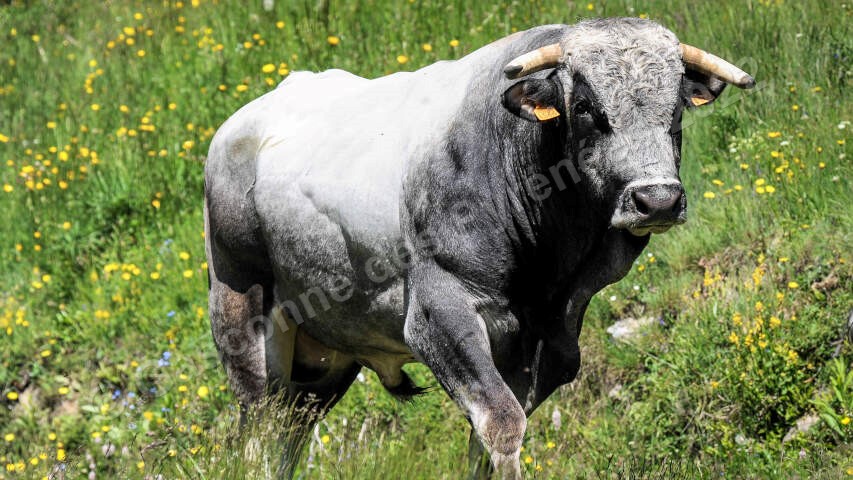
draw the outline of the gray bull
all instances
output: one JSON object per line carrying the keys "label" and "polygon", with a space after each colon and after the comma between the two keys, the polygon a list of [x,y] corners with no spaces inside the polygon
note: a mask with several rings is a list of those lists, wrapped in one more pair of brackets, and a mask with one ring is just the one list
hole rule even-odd
{"label": "gray bull", "polygon": [[747,89],[755,82],[740,69],[704,51],[679,43],[674,34],[653,22],[637,19],[602,19],[575,24],[542,26],[506,37],[459,59],[370,80],[339,70],[294,73],[277,88],[240,109],[217,131],[206,163],[205,214],[212,331],[233,391],[244,408],[281,389],[291,398],[329,408],[345,393],[362,366],[374,370],[388,391],[404,398],[420,391],[400,367],[414,361],[425,363],[470,421],[472,465],[481,475],[493,468],[502,478],[520,478],[519,454],[528,417],[556,388],[575,379],[580,363],[578,340],[585,308],[595,292],[623,277],[653,234],[686,220],[686,199],[679,177],[682,109],[711,103],[728,83]]}

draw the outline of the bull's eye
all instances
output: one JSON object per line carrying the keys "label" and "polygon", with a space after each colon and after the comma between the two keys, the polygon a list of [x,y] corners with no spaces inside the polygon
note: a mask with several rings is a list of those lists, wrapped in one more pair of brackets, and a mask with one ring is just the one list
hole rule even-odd
{"label": "bull's eye", "polygon": [[574,111],[575,115],[587,115],[591,113],[591,106],[588,101],[584,100],[580,100],[575,106]]}

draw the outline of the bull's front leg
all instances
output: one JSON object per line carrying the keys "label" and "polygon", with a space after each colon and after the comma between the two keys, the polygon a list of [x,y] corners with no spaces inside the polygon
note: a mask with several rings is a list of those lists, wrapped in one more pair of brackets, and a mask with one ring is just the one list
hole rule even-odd
{"label": "bull's front leg", "polygon": [[442,386],[461,408],[471,424],[475,434],[489,455],[496,474],[502,479],[521,479],[521,473],[519,456],[526,427],[526,415],[518,400],[500,374],[492,359],[491,349],[484,323],[475,310],[475,303],[480,299],[455,277],[433,263],[413,266],[409,273],[409,299],[405,330],[406,342],[418,358],[430,368]]}

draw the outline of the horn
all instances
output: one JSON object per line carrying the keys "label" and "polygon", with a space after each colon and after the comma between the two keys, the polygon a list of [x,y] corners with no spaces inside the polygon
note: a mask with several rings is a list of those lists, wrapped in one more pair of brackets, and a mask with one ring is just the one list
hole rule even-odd
{"label": "horn", "polygon": [[559,43],[554,43],[526,53],[515,58],[504,67],[504,72],[508,79],[513,79],[518,78],[546,68],[552,68],[558,65],[563,55],[562,48]]}
{"label": "horn", "polygon": [[682,43],[680,46],[682,54],[682,60],[688,67],[704,74],[714,76],[728,83],[744,89],[754,88],[755,82],[754,78],[736,66],[710,53],[695,47]]}

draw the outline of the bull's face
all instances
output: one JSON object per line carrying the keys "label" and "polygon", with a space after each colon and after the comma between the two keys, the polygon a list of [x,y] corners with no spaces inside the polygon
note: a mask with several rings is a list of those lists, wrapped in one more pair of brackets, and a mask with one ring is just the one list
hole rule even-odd
{"label": "bull's face", "polygon": [[[688,62],[691,47],[681,45],[672,33],[651,22],[632,19],[619,19],[581,24],[563,42],[544,48],[560,51],[538,52],[542,55],[551,54],[554,59],[543,68],[555,68],[549,73],[517,82],[504,93],[503,104],[507,109],[530,121],[568,121],[565,153],[573,162],[580,177],[579,188],[598,205],[609,213],[611,226],[638,236],[663,232],[686,221],[686,197],[679,175],[681,156],[681,119],[683,109],[711,103],[722,91],[727,83],[709,74],[709,68],[695,70]],[[752,78],[726,62],[728,71],[713,72],[742,87],[751,87]],[[542,68],[526,69],[511,62],[505,70],[509,76],[530,73]],[[735,77],[738,71],[746,77]]]}

